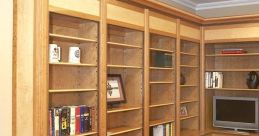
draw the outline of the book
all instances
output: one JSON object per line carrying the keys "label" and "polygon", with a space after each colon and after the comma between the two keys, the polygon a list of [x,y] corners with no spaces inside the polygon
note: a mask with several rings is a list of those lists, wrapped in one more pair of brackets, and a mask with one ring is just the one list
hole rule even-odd
{"label": "book", "polygon": [[222,88],[223,86],[223,77],[224,77],[222,72],[206,72],[205,75],[205,87],[208,88]]}
{"label": "book", "polygon": [[81,123],[81,119],[80,114],[81,116],[80,111],[80,106],[77,106],[76,108],[75,115],[76,119],[75,124],[76,124],[75,129],[76,127],[76,134],[80,134]]}
{"label": "book", "polygon": [[243,54],[247,52],[243,49],[224,49],[220,52],[223,54]]}
{"label": "book", "polygon": [[57,108],[52,109],[54,110],[54,126],[53,124],[54,128],[54,136],[59,136],[60,134],[60,127],[59,122],[60,124],[60,119],[61,109]]}
{"label": "book", "polygon": [[87,106],[80,106],[80,133],[84,133],[85,132],[85,128],[84,123],[85,125],[84,121],[85,107]]}
{"label": "book", "polygon": [[70,135],[75,135],[76,133],[75,134],[75,129],[76,123],[75,125],[76,122],[76,118],[75,120],[76,116],[75,118],[76,107],[75,106],[71,106],[70,109]]}
{"label": "book", "polygon": [[70,108],[68,107],[62,107],[61,110],[60,119],[60,123],[61,127],[60,134],[62,136],[69,136],[70,134],[70,125],[69,127],[70,123],[69,124],[70,120]]}
{"label": "book", "polygon": [[51,108],[49,111],[49,136],[53,136],[53,111]]}
{"label": "book", "polygon": [[85,107],[84,120],[84,132],[89,132],[90,130],[90,107],[85,106],[87,107]]}

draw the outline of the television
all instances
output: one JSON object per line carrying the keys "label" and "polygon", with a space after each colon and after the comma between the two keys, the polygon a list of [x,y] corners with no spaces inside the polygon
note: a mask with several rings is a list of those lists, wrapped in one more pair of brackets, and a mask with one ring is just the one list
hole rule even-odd
{"label": "television", "polygon": [[238,130],[254,130],[258,131],[259,127],[258,120],[258,106],[259,99],[257,98],[236,97],[235,97],[214,96],[213,99],[213,126],[216,127],[233,129]]}

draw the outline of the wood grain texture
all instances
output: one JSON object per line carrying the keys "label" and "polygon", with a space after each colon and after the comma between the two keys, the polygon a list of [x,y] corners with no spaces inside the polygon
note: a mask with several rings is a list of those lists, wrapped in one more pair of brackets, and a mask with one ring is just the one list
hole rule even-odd
{"label": "wood grain texture", "polygon": [[17,14],[16,43],[17,48],[16,49],[16,127],[16,133],[20,136],[33,136],[33,103],[34,81],[33,83],[34,75],[34,35],[34,21],[35,17],[34,10],[35,9],[33,0],[17,0]]}
{"label": "wood grain texture", "polygon": [[176,120],[175,125],[176,130],[175,133],[176,131],[176,136],[180,136],[181,131],[180,114],[180,98],[181,94],[180,81],[180,67],[181,61],[180,63],[181,58],[180,60],[181,54],[180,56],[181,48],[180,32],[181,30],[180,23],[181,23],[180,19],[177,19],[177,30],[176,47],[176,65],[175,63],[176,69],[175,68],[176,72],[176,84],[177,82],[176,89],[176,112],[175,110],[176,117],[175,122]]}
{"label": "wood grain texture", "polygon": [[144,44],[144,136],[149,136],[149,113],[150,95],[149,78],[149,65],[150,67],[149,61],[150,63],[149,56],[149,47],[150,43],[149,36],[149,17],[149,11],[147,8],[145,11],[145,21]]}
{"label": "wood grain texture", "polygon": [[180,35],[184,37],[190,38],[198,40],[200,40],[201,36],[200,38],[200,29],[195,28],[197,27],[192,27],[188,25],[181,24],[180,27]]}
{"label": "wood grain texture", "polygon": [[34,74],[33,101],[33,135],[44,136],[48,135],[48,118],[49,120],[48,111],[48,26],[49,22],[48,17],[49,19],[48,12],[48,1],[35,1],[35,19],[34,21],[35,25],[34,30],[34,34],[38,34],[34,36],[34,43],[33,47],[35,48],[34,53]]}
{"label": "wood grain texture", "polygon": [[100,43],[99,52],[99,76],[99,96],[98,100],[99,104],[99,115],[98,128],[99,134],[100,136],[104,136],[107,135],[107,129],[106,131],[107,125],[107,89],[106,91],[107,83],[107,66],[106,68],[107,62],[107,21],[106,23],[107,17],[107,2],[106,0],[102,0],[100,4],[101,21],[100,24],[99,32],[100,36],[99,39]]}
{"label": "wood grain texture", "polygon": [[100,1],[98,0],[49,0],[49,5],[55,7],[57,7],[61,9],[69,10],[81,13],[88,14],[95,16],[100,16]]}

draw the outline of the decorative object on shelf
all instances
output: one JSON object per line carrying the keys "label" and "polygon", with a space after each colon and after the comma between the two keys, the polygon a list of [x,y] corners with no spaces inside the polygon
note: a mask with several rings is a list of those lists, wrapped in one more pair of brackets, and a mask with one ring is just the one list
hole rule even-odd
{"label": "decorative object on shelf", "polygon": [[172,54],[168,53],[166,53],[158,51],[154,51],[152,54],[153,57],[152,58],[153,62],[152,60],[152,65],[156,67],[172,67]]}
{"label": "decorative object on shelf", "polygon": [[151,132],[149,133],[154,135],[152,136],[165,136],[163,135],[170,136],[174,136],[174,124],[172,123],[166,123],[168,124],[163,124],[155,126],[151,129],[150,130]]}
{"label": "decorative object on shelf", "polygon": [[69,63],[80,63],[80,48],[78,47],[70,47],[69,50]]}
{"label": "decorative object on shelf", "polygon": [[223,88],[223,78],[224,80],[223,76],[224,77],[222,72],[206,72],[205,75],[205,87],[208,88]]}
{"label": "decorative object on shelf", "polygon": [[61,58],[61,48],[56,44],[49,44],[49,62],[52,63],[56,63],[60,62]]}
{"label": "decorative object on shelf", "polygon": [[243,54],[248,52],[243,49],[239,49],[241,48],[237,49],[224,49],[220,52],[223,54]]}
{"label": "decorative object on shelf", "polygon": [[257,73],[255,71],[251,71],[251,73],[250,71],[247,77],[247,82],[246,82],[249,89],[256,89],[258,85],[259,81],[259,79],[257,78],[259,78]]}
{"label": "decorative object on shelf", "polygon": [[108,74],[107,85],[107,103],[110,104],[114,104],[119,103],[126,102],[126,98],[124,90],[123,85],[122,79],[120,74]]}
{"label": "decorative object on shelf", "polygon": [[185,106],[181,106],[180,109],[180,116],[185,117],[183,116],[188,116],[188,114],[187,107]]}
{"label": "decorative object on shelf", "polygon": [[185,76],[181,73],[180,76],[180,85],[184,85],[186,82]]}

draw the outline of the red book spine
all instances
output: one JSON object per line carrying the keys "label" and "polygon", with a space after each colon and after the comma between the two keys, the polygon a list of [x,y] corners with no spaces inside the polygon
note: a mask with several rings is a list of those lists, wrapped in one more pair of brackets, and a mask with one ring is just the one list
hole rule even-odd
{"label": "red book spine", "polygon": [[76,127],[76,134],[80,134],[80,127],[81,129],[80,122],[81,124],[80,117],[80,106],[76,107],[75,115],[76,119],[75,121]]}
{"label": "red book spine", "polygon": [[52,112],[53,111],[49,110],[49,136],[53,136],[52,133]]}

